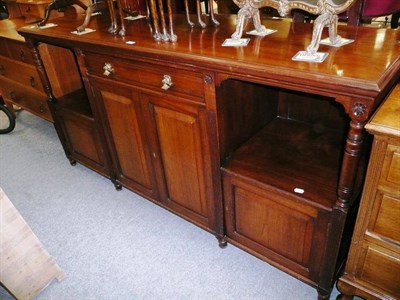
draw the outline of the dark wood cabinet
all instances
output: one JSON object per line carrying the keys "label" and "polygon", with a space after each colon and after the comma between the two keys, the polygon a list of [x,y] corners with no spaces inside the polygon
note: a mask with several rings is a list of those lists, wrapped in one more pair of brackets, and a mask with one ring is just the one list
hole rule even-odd
{"label": "dark wood cabinet", "polygon": [[[84,83],[83,98],[75,103],[89,106],[89,114],[79,113],[81,119],[71,120],[80,109],[68,109],[68,118],[62,109],[66,100],[53,95],[50,88],[44,88],[58,115],[56,126],[74,128],[57,132],[78,132],[76,136],[91,134],[91,150],[82,138],[75,138],[80,153],[102,165],[115,185],[127,187],[217,236],[222,247],[228,241],[316,288],[320,299],[327,299],[343,267],[349,246],[361,191],[370,142],[364,131],[365,124],[400,76],[400,59],[397,50],[397,32],[383,29],[385,34],[370,28],[339,27],[340,35],[356,41],[341,48],[331,48],[321,45],[320,50],[330,54],[322,64],[292,61],[293,55],[306,46],[312,33],[312,25],[268,20],[266,25],[279,31],[275,34],[264,38],[256,37],[245,47],[223,47],[221,43],[235,31],[234,18],[220,16],[221,27],[202,30],[188,30],[186,19],[178,16],[174,24],[179,38],[177,43],[154,42],[145,19],[129,24],[125,38],[108,35],[105,16],[92,18],[90,27],[97,30],[84,36],[71,35],[71,29],[82,23],[82,18],[57,19],[58,26],[44,30],[25,28],[20,30],[30,44],[46,43],[73,50],[79,67],[77,71]],[[59,135],[65,146],[74,140],[66,133]],[[366,58],[374,60],[374,69],[365,63]],[[45,87],[51,86],[47,77],[41,76]],[[38,59],[38,70],[48,70]],[[374,44],[380,39],[379,50]],[[125,43],[131,39],[137,43]]]}
{"label": "dark wood cabinet", "polygon": [[[14,113],[14,105],[21,107],[34,114],[48,121],[53,121],[51,113],[47,103],[47,98],[37,71],[34,64],[34,59],[29,48],[25,44],[23,37],[17,34],[15,23],[9,20],[3,20],[0,24],[0,30],[3,34],[0,37],[0,92],[8,107]],[[16,24],[24,24],[22,20],[17,19]]]}

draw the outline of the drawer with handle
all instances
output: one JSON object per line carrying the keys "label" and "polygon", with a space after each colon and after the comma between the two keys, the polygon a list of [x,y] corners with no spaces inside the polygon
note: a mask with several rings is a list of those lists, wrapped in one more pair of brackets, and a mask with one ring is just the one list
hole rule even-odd
{"label": "drawer with handle", "polygon": [[31,51],[28,47],[24,42],[15,41],[13,40],[7,40],[7,44],[9,55],[10,58],[20,62],[23,62],[29,64],[34,65],[33,55],[32,55]]}
{"label": "drawer with handle", "polygon": [[47,101],[47,97],[44,93],[40,93],[33,89],[25,86],[13,81],[0,77],[0,88],[3,94],[2,94],[5,99],[15,104],[20,106],[34,114],[39,116],[49,121],[53,120]]}
{"label": "drawer with handle", "polygon": [[182,70],[160,65],[143,63],[90,53],[85,53],[85,63],[89,74],[104,77],[119,82],[150,88],[157,91],[185,96],[200,102],[204,102],[204,89],[205,79],[203,73],[187,70]]}
{"label": "drawer with handle", "polygon": [[44,90],[40,80],[39,76],[35,67],[27,64],[17,62],[5,57],[0,57],[0,76],[4,77],[10,80],[12,80],[24,85],[35,89],[41,92],[44,92]]}

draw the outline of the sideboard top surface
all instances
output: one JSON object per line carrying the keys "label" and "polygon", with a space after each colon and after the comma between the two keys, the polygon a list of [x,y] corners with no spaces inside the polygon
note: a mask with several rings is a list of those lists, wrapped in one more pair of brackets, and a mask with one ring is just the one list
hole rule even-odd
{"label": "sideboard top surface", "polygon": [[[177,43],[153,41],[149,23],[144,19],[128,22],[126,37],[112,35],[107,32],[110,22],[106,15],[94,16],[88,27],[97,31],[82,35],[77,35],[70,33],[83,22],[83,16],[75,18],[63,18],[51,20],[59,26],[43,29],[30,25],[20,28],[19,32],[24,36],[29,36],[39,41],[59,44],[65,46],[83,48],[87,50],[104,51],[110,55],[124,55],[163,61],[173,65],[187,65],[226,73],[230,75],[252,76],[266,82],[284,82],[316,88],[333,93],[346,93],[375,98],[393,79],[400,76],[400,30],[380,29],[339,25],[338,32],[342,37],[355,40],[354,42],[338,48],[321,45],[318,51],[330,53],[323,63],[298,62],[291,59],[297,52],[306,48],[312,37],[312,24],[295,23],[279,20],[264,20],[262,24],[278,31],[265,37],[246,35],[242,36],[251,39],[247,47],[223,47],[222,43],[235,31],[235,15],[219,15],[220,26],[216,27],[209,25],[204,30],[199,27],[190,28],[182,16],[176,16],[174,26],[178,39]],[[329,36],[325,28],[322,39]],[[133,45],[126,44],[127,41],[135,41]],[[252,30],[252,23],[246,29]]]}

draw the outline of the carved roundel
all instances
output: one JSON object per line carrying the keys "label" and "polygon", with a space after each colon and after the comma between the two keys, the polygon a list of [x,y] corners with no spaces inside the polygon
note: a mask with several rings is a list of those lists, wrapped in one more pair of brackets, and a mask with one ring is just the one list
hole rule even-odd
{"label": "carved roundel", "polygon": [[361,103],[355,103],[352,108],[352,112],[354,116],[359,117],[363,116],[367,111],[367,106],[365,104]]}

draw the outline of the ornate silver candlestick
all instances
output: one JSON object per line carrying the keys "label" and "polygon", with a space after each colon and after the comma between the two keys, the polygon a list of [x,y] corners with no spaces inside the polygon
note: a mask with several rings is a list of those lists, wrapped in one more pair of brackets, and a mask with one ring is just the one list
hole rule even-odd
{"label": "ornate silver candlestick", "polygon": [[233,0],[240,9],[237,15],[236,31],[230,36],[234,39],[240,39],[242,36],[244,28],[248,20],[252,19],[256,31],[260,33],[264,33],[266,29],[261,23],[259,9],[266,6],[276,8],[281,16],[286,16],[294,9],[298,9],[303,10],[312,14],[319,15],[314,22],[312,38],[310,45],[305,50],[311,55],[315,54],[318,50],[322,32],[325,27],[328,27],[329,31],[329,39],[332,44],[340,44],[341,38],[337,33],[337,27],[338,19],[337,15],[347,10],[354,0]]}

